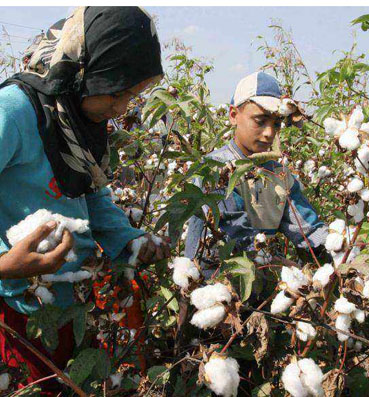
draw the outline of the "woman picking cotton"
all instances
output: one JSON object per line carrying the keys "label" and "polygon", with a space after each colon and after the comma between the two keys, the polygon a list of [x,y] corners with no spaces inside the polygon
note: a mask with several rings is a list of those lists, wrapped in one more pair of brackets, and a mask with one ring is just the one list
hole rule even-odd
{"label": "woman picking cotton", "polygon": [[[153,20],[138,7],[80,7],[68,18],[58,22],[49,30],[35,51],[25,71],[15,75],[0,85],[0,205],[2,212],[0,219],[0,294],[0,318],[23,335],[29,314],[40,307],[36,297],[26,301],[23,294],[29,287],[28,277],[54,273],[79,272],[82,261],[95,253],[96,241],[113,260],[136,257],[144,264],[152,263],[169,256],[169,247],[167,243],[130,226],[124,212],[113,204],[106,186],[109,180],[109,151],[106,127],[107,120],[125,113],[129,100],[162,78],[160,46]],[[63,217],[88,220],[88,228],[72,234],[66,229],[60,232],[60,225],[54,217],[11,247],[6,233],[14,225],[40,209]],[[2,360],[10,366],[19,366],[18,362],[26,362],[30,373],[28,383],[48,374],[47,368],[13,340],[6,343],[3,334],[0,338]],[[59,334],[59,347],[51,355],[34,341],[38,348],[50,357],[58,367],[64,368],[73,350],[73,333],[69,323]],[[73,284],[66,282],[56,282],[53,286],[53,304],[63,308],[73,304]],[[61,239],[49,250],[40,254],[40,243],[53,233],[59,233]],[[65,258],[73,246],[76,260],[65,262]],[[53,396],[56,386],[55,382],[49,386]]]}

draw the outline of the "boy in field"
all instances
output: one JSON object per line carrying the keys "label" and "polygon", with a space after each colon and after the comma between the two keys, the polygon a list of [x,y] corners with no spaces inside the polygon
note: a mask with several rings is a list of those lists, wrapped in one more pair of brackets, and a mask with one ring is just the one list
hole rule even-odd
{"label": "boy in field", "polygon": [[[299,183],[286,167],[277,161],[282,155],[280,151],[278,133],[280,129],[284,104],[281,99],[282,94],[277,79],[263,72],[256,72],[242,79],[237,86],[229,110],[230,123],[235,127],[234,138],[221,148],[210,153],[207,157],[226,163],[233,163],[237,160],[246,159],[265,159],[258,169],[267,178],[243,177],[230,196],[219,203],[220,217],[220,228],[227,238],[236,240],[236,248],[238,252],[255,250],[255,238],[260,232],[270,237],[280,231],[300,250],[308,250],[307,238],[312,249],[318,256],[323,250],[328,228],[319,219],[315,211],[304,196]],[[198,254],[200,241],[205,235],[204,221],[194,216],[190,219],[186,242],[185,255],[192,259]]]}

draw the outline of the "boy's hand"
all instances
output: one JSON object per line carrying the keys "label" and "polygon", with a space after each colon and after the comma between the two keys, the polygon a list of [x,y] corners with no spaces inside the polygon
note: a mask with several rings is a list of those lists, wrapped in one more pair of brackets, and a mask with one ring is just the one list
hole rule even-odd
{"label": "boy's hand", "polygon": [[[160,244],[156,244],[153,240],[152,235],[148,233],[144,235],[148,241],[142,245],[137,258],[138,258],[141,263],[146,264],[151,264],[170,257],[170,244],[169,246],[170,241],[169,237],[160,237],[161,242]],[[128,251],[132,252],[132,239],[127,245]],[[155,236],[157,240],[159,237]]]}
{"label": "boy's hand", "polygon": [[38,253],[36,250],[39,243],[50,234],[52,230],[56,227],[56,223],[51,221],[39,227],[32,233],[17,244],[6,253],[0,257],[0,279],[18,279],[27,278],[39,275],[54,273],[65,263],[65,257],[69,251],[73,246],[73,235],[67,230],[64,231],[62,240],[56,248],[44,254]]}

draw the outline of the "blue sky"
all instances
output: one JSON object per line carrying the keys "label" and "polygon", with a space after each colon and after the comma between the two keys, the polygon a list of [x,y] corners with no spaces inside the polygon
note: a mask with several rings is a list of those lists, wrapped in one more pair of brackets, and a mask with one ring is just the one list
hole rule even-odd
{"label": "blue sky", "polygon": [[[333,65],[340,55],[333,50],[348,50],[352,45],[354,31],[358,42],[357,51],[368,55],[369,32],[363,32],[357,27],[353,28],[350,24],[351,20],[363,14],[369,13],[369,7],[157,7],[147,6],[147,10],[158,17],[158,30],[161,41],[165,42],[174,37],[182,39],[186,45],[191,46],[195,56],[213,59],[215,69],[208,78],[212,101],[217,104],[229,101],[237,82],[245,75],[258,69],[264,62],[262,54],[256,51],[257,45],[256,36],[261,35],[271,40],[272,32],[268,27],[272,18],[280,19],[285,28],[291,28],[295,42],[310,72],[322,71]],[[66,16],[71,7],[39,7],[0,7],[0,26],[5,22],[45,29],[55,21]],[[9,25],[4,25],[10,35],[16,53],[27,46],[26,40],[38,31]]]}

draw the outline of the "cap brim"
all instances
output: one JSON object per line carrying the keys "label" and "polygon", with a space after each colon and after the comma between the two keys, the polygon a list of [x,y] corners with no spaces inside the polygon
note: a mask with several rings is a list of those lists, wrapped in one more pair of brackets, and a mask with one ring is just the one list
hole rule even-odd
{"label": "cap brim", "polygon": [[267,111],[273,113],[278,113],[279,107],[281,103],[281,99],[279,98],[268,96],[255,96],[250,98],[250,100],[260,106]]}

